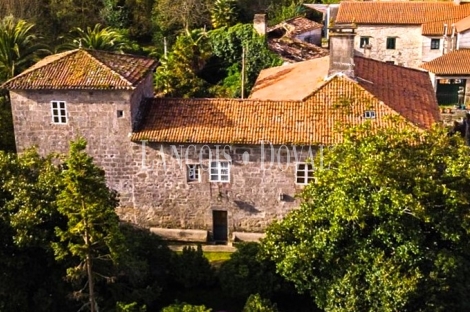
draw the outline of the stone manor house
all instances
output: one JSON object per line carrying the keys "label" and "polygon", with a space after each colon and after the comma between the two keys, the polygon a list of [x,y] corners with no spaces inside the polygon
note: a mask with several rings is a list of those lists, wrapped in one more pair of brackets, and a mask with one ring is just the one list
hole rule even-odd
{"label": "stone manor house", "polygon": [[[19,153],[31,146],[36,146],[42,155],[53,151],[66,152],[70,141],[80,135],[88,140],[88,152],[106,172],[108,185],[120,193],[119,214],[121,218],[152,229],[159,233],[175,231],[191,240],[196,232],[200,240],[227,242],[248,232],[260,234],[271,221],[282,218],[299,204],[295,196],[308,183],[314,180],[314,168],[307,160],[326,146],[341,142],[342,136],[338,129],[368,122],[374,127],[415,127],[425,130],[441,120],[436,99],[427,73],[365,58],[355,57],[356,67],[344,66],[344,61],[352,60],[354,34],[338,32],[334,37],[339,52],[346,55],[331,55],[327,77],[317,77],[302,99],[194,99],[154,98],[152,77],[158,62],[144,57],[81,49],[48,56],[2,86],[10,91],[17,149]],[[286,75],[290,67],[280,67],[276,75]],[[398,122],[392,122],[390,116],[395,116]]]}

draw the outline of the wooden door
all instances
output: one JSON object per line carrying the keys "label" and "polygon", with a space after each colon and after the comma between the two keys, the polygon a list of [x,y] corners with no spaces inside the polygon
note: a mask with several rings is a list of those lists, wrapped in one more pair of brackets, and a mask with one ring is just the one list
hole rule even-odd
{"label": "wooden door", "polygon": [[227,211],[213,210],[213,237],[214,241],[219,242],[227,242],[228,238],[228,228]]}

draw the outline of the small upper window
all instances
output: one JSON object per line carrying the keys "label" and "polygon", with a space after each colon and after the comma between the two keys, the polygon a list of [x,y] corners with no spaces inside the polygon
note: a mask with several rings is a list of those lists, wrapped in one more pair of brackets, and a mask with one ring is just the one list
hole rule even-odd
{"label": "small upper window", "polygon": [[52,101],[51,103],[52,119],[52,123],[59,124],[66,124],[67,122],[67,116],[66,105],[65,101]]}
{"label": "small upper window", "polygon": [[213,182],[229,182],[230,170],[230,162],[214,161],[214,162],[210,162],[210,181]]}
{"label": "small upper window", "polygon": [[377,118],[376,117],[376,115],[375,111],[365,111],[364,114],[364,118],[369,119]]}
{"label": "small upper window", "polygon": [[299,184],[307,184],[312,181],[314,180],[314,169],[313,164],[301,163],[297,163],[296,168],[296,183]]}
{"label": "small upper window", "polygon": [[195,182],[200,181],[200,165],[198,164],[188,164],[187,167],[187,181],[190,182]]}
{"label": "small upper window", "polygon": [[369,45],[369,39],[371,38],[367,37],[360,37],[360,48],[364,48],[364,46]]}
{"label": "small upper window", "polygon": [[439,49],[440,47],[440,39],[431,39],[431,48],[432,50]]}
{"label": "small upper window", "polygon": [[386,41],[386,49],[396,49],[396,37],[388,37]]}

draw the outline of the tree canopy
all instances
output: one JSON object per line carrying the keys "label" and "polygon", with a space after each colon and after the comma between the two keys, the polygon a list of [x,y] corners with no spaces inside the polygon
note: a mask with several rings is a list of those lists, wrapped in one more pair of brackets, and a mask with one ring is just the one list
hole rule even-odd
{"label": "tree canopy", "polygon": [[470,191],[470,160],[468,147],[464,146],[460,137],[450,137],[441,127],[428,132],[414,130],[383,130],[373,133],[367,128],[348,130],[342,143],[315,159],[316,179],[302,191],[300,209],[293,211],[283,220],[269,227],[263,247],[266,257],[274,261],[278,272],[296,285],[299,291],[310,293],[319,307],[327,311],[465,311],[470,309],[468,294],[470,290]]}

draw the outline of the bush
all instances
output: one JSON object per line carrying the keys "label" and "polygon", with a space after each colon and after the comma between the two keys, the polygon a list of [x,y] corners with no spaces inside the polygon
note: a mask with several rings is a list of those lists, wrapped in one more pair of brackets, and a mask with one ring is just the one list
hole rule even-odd
{"label": "bush", "polygon": [[184,303],[177,303],[164,308],[163,308],[161,312],[211,312],[211,309],[207,308],[203,305],[197,306]]}
{"label": "bush", "polygon": [[102,306],[108,308],[115,305],[116,302],[134,302],[140,305],[145,305],[151,310],[157,304],[157,300],[161,298],[161,293],[167,286],[169,280],[170,262],[172,261],[173,253],[161,238],[147,230],[132,225],[127,224],[120,226],[125,239],[125,245],[127,250],[126,255],[122,260],[118,267],[109,268],[116,277],[112,283],[105,282],[96,284],[98,292],[104,299]]}
{"label": "bush", "polygon": [[212,286],[215,282],[215,271],[203,254],[202,248],[199,244],[196,249],[188,246],[184,247],[181,254],[175,254],[173,260],[172,259],[171,273],[173,281],[179,286],[181,286],[187,289],[198,287],[207,287]]}
{"label": "bush", "polygon": [[280,276],[276,274],[274,264],[264,260],[259,260],[258,256],[261,246],[257,243],[244,243],[239,245],[238,250],[232,254],[231,259],[223,263],[219,271],[219,278],[222,289],[233,297],[242,298],[247,298],[250,294],[259,293],[265,297],[270,297],[275,292],[281,289],[284,280]]}
{"label": "bush", "polygon": [[278,312],[278,310],[276,304],[273,304],[269,299],[265,299],[263,298],[258,294],[253,294],[247,299],[244,309],[243,307],[243,312]]}

